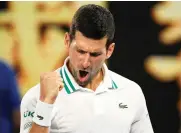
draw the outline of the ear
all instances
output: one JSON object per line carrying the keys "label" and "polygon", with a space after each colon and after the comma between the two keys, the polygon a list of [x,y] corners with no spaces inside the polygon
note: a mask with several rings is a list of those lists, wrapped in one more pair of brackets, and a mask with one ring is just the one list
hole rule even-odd
{"label": "ear", "polygon": [[111,56],[114,50],[115,44],[116,43],[111,43],[108,48],[107,51],[107,56],[106,54],[107,58],[105,59],[109,59]]}
{"label": "ear", "polygon": [[68,49],[70,46],[70,36],[68,32],[65,33],[64,41],[65,47]]}

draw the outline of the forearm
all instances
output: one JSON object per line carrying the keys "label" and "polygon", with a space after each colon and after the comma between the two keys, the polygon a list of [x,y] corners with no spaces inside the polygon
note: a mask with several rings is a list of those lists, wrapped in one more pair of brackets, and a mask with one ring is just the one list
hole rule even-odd
{"label": "forearm", "polygon": [[[33,116],[33,121],[32,126],[29,133],[47,133],[49,132],[49,128],[51,125],[51,114],[53,107],[53,105],[52,104],[48,104],[40,101],[38,101],[36,106],[35,113],[34,118]],[[37,114],[41,114],[43,116],[41,116]]]}
{"label": "forearm", "polygon": [[[63,87],[63,81],[57,72],[52,72],[54,73],[46,74],[43,76],[41,78],[40,87],[38,84],[37,89],[40,89],[40,92],[39,99],[36,98],[38,97],[32,96],[31,92],[28,93],[31,93],[24,96],[21,104],[21,132],[19,133],[48,133],[51,128],[51,120],[53,116],[52,112],[53,114],[54,103],[59,92],[60,87],[61,85],[61,90]],[[48,87],[52,87],[53,88],[48,88]]]}
{"label": "forearm", "polygon": [[48,133],[49,132],[49,128],[44,126],[37,125],[36,123],[33,123],[29,133]]}

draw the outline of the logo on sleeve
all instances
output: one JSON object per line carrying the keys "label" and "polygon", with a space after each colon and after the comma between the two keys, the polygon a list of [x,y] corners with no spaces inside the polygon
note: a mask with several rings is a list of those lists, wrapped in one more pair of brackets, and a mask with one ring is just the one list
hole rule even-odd
{"label": "logo on sleeve", "polygon": [[25,122],[24,129],[25,131],[26,129],[31,127],[32,126],[32,122],[27,122],[26,124]]}
{"label": "logo on sleeve", "polygon": [[29,117],[34,117],[34,113],[36,112],[33,111],[28,111],[24,112],[24,118]]}
{"label": "logo on sleeve", "polygon": [[45,118],[39,115],[36,116],[40,119],[38,120],[43,120]]}

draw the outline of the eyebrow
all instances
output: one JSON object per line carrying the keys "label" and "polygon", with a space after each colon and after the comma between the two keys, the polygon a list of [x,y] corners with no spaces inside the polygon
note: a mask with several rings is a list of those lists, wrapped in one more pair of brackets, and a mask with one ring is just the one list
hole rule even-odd
{"label": "eyebrow", "polygon": [[76,50],[78,50],[82,51],[86,53],[95,54],[101,54],[103,52],[101,51],[89,52],[84,50],[77,46],[75,46]]}
{"label": "eyebrow", "polygon": [[81,48],[76,45],[76,47],[75,45],[76,50],[80,50],[87,53],[92,53],[90,54],[94,53],[92,54],[99,53],[103,53],[101,52],[103,51],[99,50],[92,52],[87,51]]}

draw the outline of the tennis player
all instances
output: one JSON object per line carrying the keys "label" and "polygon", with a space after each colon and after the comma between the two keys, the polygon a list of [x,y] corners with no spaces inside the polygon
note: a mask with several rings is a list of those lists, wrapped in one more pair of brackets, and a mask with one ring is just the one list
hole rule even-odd
{"label": "tennis player", "polygon": [[29,90],[24,96],[21,103],[21,129],[20,133],[153,133],[153,131],[148,112],[147,107],[143,93],[138,84],[108,69],[105,62],[112,54],[116,45],[113,41],[115,30],[114,20],[112,14],[107,9],[97,5],[91,4],[82,6],[78,9],[73,18],[69,33],[66,33],[64,41],[69,55],[65,60],[63,66],[55,71],[43,73],[40,77],[40,83]]}

